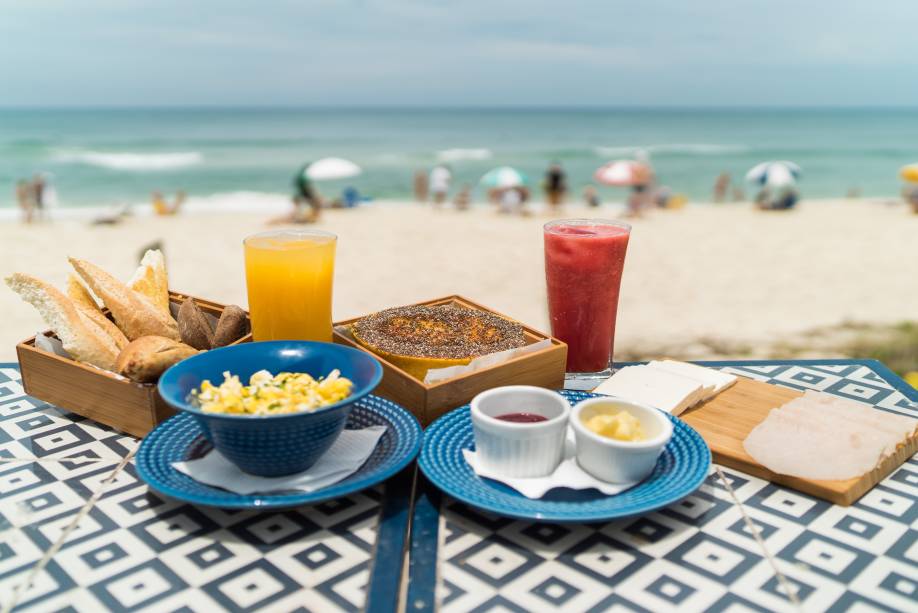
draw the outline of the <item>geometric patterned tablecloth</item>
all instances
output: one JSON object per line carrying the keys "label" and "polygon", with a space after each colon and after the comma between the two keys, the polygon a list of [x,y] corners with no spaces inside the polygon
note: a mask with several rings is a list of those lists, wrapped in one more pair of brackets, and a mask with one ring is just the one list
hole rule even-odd
{"label": "geometric patterned tablecloth", "polygon": [[215,611],[228,610],[325,611],[370,609],[390,610],[397,599],[391,584],[398,583],[407,524],[410,490],[396,483],[316,505],[268,513],[229,511],[192,506],[157,495],[138,479],[133,461],[138,440],[24,395],[16,365],[1,365],[0,370],[0,610],[33,611]]}
{"label": "geometric patterned tablecloth", "polygon": [[[841,507],[733,470],[715,466],[699,491],[677,504],[640,517],[593,525],[529,523],[487,514],[450,499],[444,499],[426,482],[414,510],[407,610],[478,611],[788,611],[857,610],[918,611],[918,460],[913,457],[851,507]],[[799,389],[814,389],[874,404],[879,409],[918,417],[918,393],[877,361],[823,360],[788,362],[713,362],[705,364],[763,381]]]}

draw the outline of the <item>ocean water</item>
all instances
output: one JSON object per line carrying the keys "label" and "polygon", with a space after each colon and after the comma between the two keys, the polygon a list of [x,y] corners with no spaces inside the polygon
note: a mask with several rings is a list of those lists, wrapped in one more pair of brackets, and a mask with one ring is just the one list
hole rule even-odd
{"label": "ocean water", "polygon": [[[577,194],[591,181],[592,172],[606,160],[633,156],[640,148],[648,153],[662,183],[696,200],[709,200],[715,175],[726,170],[739,186],[746,171],[758,162],[771,159],[790,159],[804,168],[800,189],[805,198],[843,197],[852,188],[867,196],[894,196],[899,192],[898,167],[918,160],[918,110],[495,110],[0,110],[0,208],[14,207],[14,183],[37,172],[48,172],[62,208],[145,202],[151,190],[185,190],[193,196],[246,192],[290,193],[293,174],[305,163],[323,156],[345,156],[361,165],[365,173],[354,179],[319,186],[328,196],[348,184],[377,199],[410,197],[413,173],[441,161],[451,164],[455,186],[476,184],[483,173],[498,165],[511,165],[528,174],[536,185],[550,160],[561,161]],[[623,189],[602,188],[603,199],[621,201],[626,195]]]}

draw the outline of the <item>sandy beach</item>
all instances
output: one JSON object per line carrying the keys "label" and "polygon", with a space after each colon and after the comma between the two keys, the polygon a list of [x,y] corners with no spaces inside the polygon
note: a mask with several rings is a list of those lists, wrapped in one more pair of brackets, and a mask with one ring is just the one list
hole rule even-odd
{"label": "sandy beach", "polygon": [[[805,330],[849,322],[891,323],[915,318],[918,293],[910,263],[918,261],[918,217],[883,200],[806,201],[792,213],[760,213],[748,205],[691,206],[682,211],[656,212],[635,221],[625,269],[616,345],[618,351],[651,357],[663,352],[691,355],[731,353],[729,348],[744,344],[752,351],[781,341],[792,342]],[[544,281],[541,225],[552,217],[539,213],[528,218],[502,217],[482,206],[466,212],[437,210],[406,203],[386,203],[353,210],[327,210],[317,227],[339,235],[335,283],[335,315],[338,320],[389,307],[457,292],[541,329],[548,329]],[[203,213],[220,204],[212,202],[173,219],[138,215],[115,227],[91,226],[84,220],[71,219],[30,226],[0,222],[0,235],[5,255],[0,265],[2,275],[21,270],[62,286],[68,272],[67,255],[89,259],[126,280],[133,271],[140,248],[160,240],[168,262],[171,288],[222,302],[246,305],[242,238],[265,228],[270,212],[242,212],[242,205],[224,213]],[[0,360],[15,360],[15,344],[44,327],[36,312],[5,287],[0,292],[0,309],[6,318],[0,332]],[[568,205],[563,216],[617,217],[621,209],[610,204],[597,211]],[[264,209],[282,209],[282,200]]]}

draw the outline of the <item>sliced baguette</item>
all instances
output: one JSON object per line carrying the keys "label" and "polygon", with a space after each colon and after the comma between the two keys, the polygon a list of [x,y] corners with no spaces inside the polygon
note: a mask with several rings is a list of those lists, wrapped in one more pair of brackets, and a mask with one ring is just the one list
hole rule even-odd
{"label": "sliced baguette", "polygon": [[99,305],[95,299],[75,274],[71,273],[68,277],[67,281],[66,294],[75,305],[82,305],[93,310],[100,311]]}
{"label": "sliced baguette", "polygon": [[60,339],[65,350],[75,359],[114,372],[118,354],[120,350],[109,336],[101,332],[99,328],[81,316],[76,306],[60,291],[39,279],[20,273],[16,273],[4,279],[8,286],[20,295],[22,299],[31,304],[37,309],[46,323]]}
{"label": "sliced baguette", "polygon": [[70,263],[95,294],[100,297],[107,308],[111,311],[117,325],[129,340],[134,340],[143,336],[153,335],[165,337],[178,341],[180,337],[176,321],[169,315],[153,304],[147,297],[132,290],[108,273],[92,263],[74,258],[69,258]]}
{"label": "sliced baguette", "polygon": [[80,316],[90,323],[98,328],[100,332],[108,336],[115,344],[120,351],[122,349],[130,342],[121,330],[97,308],[95,309],[87,307],[83,304],[74,302],[74,305]]}
{"label": "sliced baguette", "polygon": [[168,282],[163,253],[158,250],[146,250],[139,267],[127,284],[129,288],[147,297],[153,304],[167,315],[171,315],[169,307]]}

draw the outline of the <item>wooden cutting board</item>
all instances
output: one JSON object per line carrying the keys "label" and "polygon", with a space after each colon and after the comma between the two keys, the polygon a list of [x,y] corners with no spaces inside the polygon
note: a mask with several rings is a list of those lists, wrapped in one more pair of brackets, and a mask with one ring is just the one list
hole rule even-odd
{"label": "wooden cutting board", "polygon": [[709,401],[684,413],[680,417],[702,436],[710,448],[715,462],[832,502],[846,507],[854,502],[918,451],[918,436],[913,436],[892,455],[887,457],[873,470],[857,478],[843,481],[822,481],[797,478],[771,472],[748,455],[743,448],[743,441],[751,430],[765,419],[770,410],[804,394],[798,391],[745,378],[738,377],[736,384]]}

